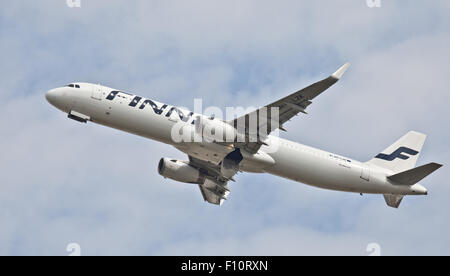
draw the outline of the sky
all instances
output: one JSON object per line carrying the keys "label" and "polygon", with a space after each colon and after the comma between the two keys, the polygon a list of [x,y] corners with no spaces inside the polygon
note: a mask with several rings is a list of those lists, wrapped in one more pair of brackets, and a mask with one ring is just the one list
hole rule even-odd
{"label": "sky", "polygon": [[[0,13],[0,149],[0,255],[68,255],[67,244],[78,243],[82,255],[369,255],[368,244],[378,244],[382,255],[450,255],[450,183],[449,110],[450,42],[450,2],[445,0],[382,0],[379,8],[368,8],[366,0],[320,1],[280,0],[213,1],[199,0],[129,1],[81,0],[81,7],[69,8],[65,0],[18,1],[3,1]],[[298,116],[285,126],[284,138],[363,161],[370,159],[411,129],[428,135],[417,165],[437,162],[445,165],[420,183],[430,191],[428,196],[406,197],[398,210],[387,207],[381,195],[363,195],[323,190],[267,174],[238,174],[235,183],[230,183],[231,195],[221,207],[205,203],[197,187],[162,178],[156,171],[161,156],[186,160],[187,156],[170,146],[91,123],[80,125],[46,102],[44,95],[47,90],[75,81],[98,83],[167,103],[193,108],[194,98],[203,99],[203,106],[263,106],[329,75],[346,62],[353,64],[340,82],[315,99],[305,115]]]}

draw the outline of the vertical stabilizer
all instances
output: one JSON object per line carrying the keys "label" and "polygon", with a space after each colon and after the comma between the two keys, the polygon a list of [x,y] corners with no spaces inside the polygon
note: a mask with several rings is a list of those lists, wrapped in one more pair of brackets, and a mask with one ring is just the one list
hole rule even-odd
{"label": "vertical stabilizer", "polygon": [[418,158],[421,150],[426,138],[426,135],[415,131],[410,131],[405,135],[398,140],[393,144],[372,159],[368,163],[384,168],[390,169],[393,173],[397,173],[414,168]]}

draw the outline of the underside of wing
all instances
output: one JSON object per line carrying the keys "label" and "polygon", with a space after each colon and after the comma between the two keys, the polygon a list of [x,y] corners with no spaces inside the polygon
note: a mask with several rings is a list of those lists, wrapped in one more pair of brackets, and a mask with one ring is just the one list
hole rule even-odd
{"label": "underside of wing", "polygon": [[[306,113],[306,109],[312,102],[312,100],[337,82],[343,75],[350,65],[348,62],[330,76],[296,92],[277,101],[256,110],[229,122],[231,124],[241,133],[245,133],[249,140],[244,143],[247,150],[251,152],[256,152],[264,142],[264,136],[277,129],[285,131],[283,124],[299,113]],[[250,129],[252,125],[257,127],[254,129]],[[255,137],[250,136],[255,135]]]}

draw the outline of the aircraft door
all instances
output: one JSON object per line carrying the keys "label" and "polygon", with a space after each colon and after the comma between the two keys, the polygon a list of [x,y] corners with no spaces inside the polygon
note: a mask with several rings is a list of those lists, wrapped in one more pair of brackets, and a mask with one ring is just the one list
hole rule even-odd
{"label": "aircraft door", "polygon": [[368,181],[370,180],[370,169],[366,164],[362,164],[361,169],[361,175],[360,177],[365,180]]}
{"label": "aircraft door", "polygon": [[102,99],[102,86],[100,85],[93,85],[92,95],[91,96],[93,99],[100,100]]}

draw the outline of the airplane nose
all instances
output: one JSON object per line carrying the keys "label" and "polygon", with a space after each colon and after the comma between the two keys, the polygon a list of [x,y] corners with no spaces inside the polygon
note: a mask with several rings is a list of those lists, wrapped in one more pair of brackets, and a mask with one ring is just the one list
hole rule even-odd
{"label": "airplane nose", "polygon": [[45,95],[46,100],[53,106],[60,110],[64,112],[68,112],[69,109],[70,111],[70,97],[68,98],[66,93],[68,92],[63,89],[65,88],[55,88],[46,92]]}
{"label": "airplane nose", "polygon": [[45,95],[47,101],[51,104],[55,106],[57,102],[58,95],[58,91],[57,93],[56,89],[52,89],[48,91],[47,92]]}

